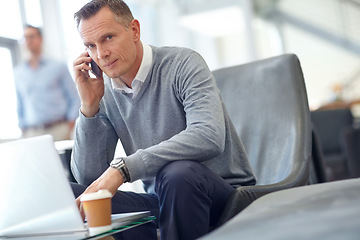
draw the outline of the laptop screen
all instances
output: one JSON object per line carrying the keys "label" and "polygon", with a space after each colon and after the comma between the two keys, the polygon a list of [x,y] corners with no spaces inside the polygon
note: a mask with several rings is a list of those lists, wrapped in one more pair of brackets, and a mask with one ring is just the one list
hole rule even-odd
{"label": "laptop screen", "polygon": [[6,143],[0,144],[0,188],[2,192],[0,200],[0,236],[9,236],[26,235],[71,232],[81,232],[86,230],[76,205],[74,196],[64,171],[63,166],[54,145],[53,138],[49,135],[45,135],[38,137],[24,139]]}

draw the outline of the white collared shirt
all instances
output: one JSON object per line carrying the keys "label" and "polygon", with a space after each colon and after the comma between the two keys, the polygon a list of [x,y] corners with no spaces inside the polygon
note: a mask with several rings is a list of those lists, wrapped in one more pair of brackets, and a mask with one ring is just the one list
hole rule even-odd
{"label": "white collared shirt", "polygon": [[142,42],[143,50],[143,55],[141,64],[139,69],[134,79],[131,84],[131,88],[129,88],[120,78],[111,78],[111,81],[113,89],[116,90],[122,91],[122,92],[127,94],[132,98],[136,97],[140,90],[152,66],[152,50],[150,46],[145,43]]}

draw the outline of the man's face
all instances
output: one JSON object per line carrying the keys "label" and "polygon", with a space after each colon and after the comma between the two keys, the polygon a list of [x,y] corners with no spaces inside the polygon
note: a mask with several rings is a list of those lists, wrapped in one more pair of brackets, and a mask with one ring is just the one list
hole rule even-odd
{"label": "man's face", "polygon": [[29,27],[24,30],[24,36],[26,45],[30,52],[34,54],[40,53],[42,45],[42,38],[37,30],[38,29],[36,29]]}
{"label": "man's face", "polygon": [[135,64],[134,66],[137,54],[136,44],[139,40],[139,28],[137,20],[133,20],[128,28],[116,21],[115,17],[109,8],[103,7],[97,14],[86,20],[81,20],[78,29],[83,42],[86,47],[90,57],[95,61],[106,74],[111,78],[119,77],[134,72]]}

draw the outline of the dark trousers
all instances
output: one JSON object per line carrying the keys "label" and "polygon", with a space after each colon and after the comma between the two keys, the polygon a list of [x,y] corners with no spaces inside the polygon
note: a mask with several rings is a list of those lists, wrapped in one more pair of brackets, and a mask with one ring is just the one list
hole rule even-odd
{"label": "dark trousers", "polygon": [[[112,213],[119,213],[137,211],[150,211],[157,219],[155,222],[149,223],[123,232],[115,236],[116,239],[157,239],[156,228],[160,227],[161,240],[174,240],[179,239],[190,240],[195,239],[205,234],[209,231],[209,227],[215,225],[233,188],[220,177],[206,167],[199,163],[194,161],[174,161],[163,168],[158,174],[156,178],[155,189],[156,194],[142,194],[118,191],[112,199]],[[76,198],[84,191],[86,187],[78,184],[71,184]]]}

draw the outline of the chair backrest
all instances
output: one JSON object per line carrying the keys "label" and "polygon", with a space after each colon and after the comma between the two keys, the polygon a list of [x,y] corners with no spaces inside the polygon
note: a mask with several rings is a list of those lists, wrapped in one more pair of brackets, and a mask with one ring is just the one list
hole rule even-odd
{"label": "chair backrest", "polygon": [[305,85],[301,67],[297,56],[293,54],[287,54],[266,59],[246,64],[212,71],[220,89],[222,98],[234,125],[243,143],[257,179],[257,185],[266,185],[280,182],[290,175],[299,174],[293,172],[299,170],[299,166],[308,166],[307,162],[311,156],[311,131],[310,116]]}

